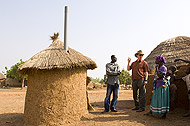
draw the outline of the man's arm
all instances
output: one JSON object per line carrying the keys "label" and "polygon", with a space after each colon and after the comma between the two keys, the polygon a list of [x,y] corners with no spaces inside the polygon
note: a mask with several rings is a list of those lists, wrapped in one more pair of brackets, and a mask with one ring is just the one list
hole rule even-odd
{"label": "man's arm", "polygon": [[144,83],[146,86],[148,78],[148,74],[149,68],[147,62],[145,60],[145,68],[144,66],[145,70],[145,79]]}
{"label": "man's arm", "polygon": [[127,69],[129,72],[131,68],[130,67],[131,58],[128,58],[128,62]]}
{"label": "man's arm", "polygon": [[148,80],[148,72],[145,72],[145,80]]}
{"label": "man's arm", "polygon": [[144,85],[148,84],[147,83],[148,77],[148,72],[145,72],[145,76]]}
{"label": "man's arm", "polygon": [[190,60],[177,59],[175,59],[174,62],[181,61],[185,62],[190,64]]}
{"label": "man's arm", "polygon": [[108,64],[106,66],[106,74],[111,76],[115,76],[118,75],[118,71],[111,71]]}

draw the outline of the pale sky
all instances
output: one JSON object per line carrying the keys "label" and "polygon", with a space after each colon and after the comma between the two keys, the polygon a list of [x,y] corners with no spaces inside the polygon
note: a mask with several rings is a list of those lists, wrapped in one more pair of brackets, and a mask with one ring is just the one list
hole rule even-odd
{"label": "pale sky", "polygon": [[49,36],[56,32],[60,32],[60,38],[63,42],[63,9],[65,5],[69,6],[68,42],[70,47],[89,57],[97,63],[98,67],[97,69],[88,71],[88,75],[94,78],[97,77],[102,78],[105,73],[105,67],[106,63],[110,62],[110,56],[115,54],[118,59],[118,63],[121,67],[126,69],[128,57],[131,57],[134,62],[135,58],[134,55],[140,48],[145,53],[144,58],[161,42],[177,36],[190,36],[190,0],[0,0],[0,46],[1,44],[0,52],[1,56],[0,63],[0,72],[5,71],[4,67],[6,66],[9,68],[21,59],[25,61],[29,59],[34,55],[49,46],[52,42]]}

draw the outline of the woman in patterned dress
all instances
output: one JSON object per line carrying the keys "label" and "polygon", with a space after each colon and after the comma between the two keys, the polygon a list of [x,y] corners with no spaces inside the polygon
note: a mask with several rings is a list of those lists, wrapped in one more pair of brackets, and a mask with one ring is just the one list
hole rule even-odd
{"label": "woman in patterned dress", "polygon": [[156,70],[154,75],[153,88],[153,94],[150,108],[150,112],[144,115],[152,115],[152,113],[163,114],[162,117],[162,118],[166,118],[166,115],[169,111],[169,80],[165,79],[167,71],[167,68],[164,66],[165,62],[165,58],[162,56],[157,56],[156,59],[155,64],[156,62]]}

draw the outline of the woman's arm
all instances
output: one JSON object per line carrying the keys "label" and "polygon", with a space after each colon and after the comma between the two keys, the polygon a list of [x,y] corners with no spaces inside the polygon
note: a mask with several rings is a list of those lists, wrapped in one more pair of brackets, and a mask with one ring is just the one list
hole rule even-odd
{"label": "woman's arm", "polygon": [[160,78],[162,78],[164,74],[165,73],[157,72],[157,76]]}
{"label": "woman's arm", "polygon": [[162,78],[164,74],[161,72],[159,72],[158,68],[158,64],[156,67],[156,71],[158,78]]}

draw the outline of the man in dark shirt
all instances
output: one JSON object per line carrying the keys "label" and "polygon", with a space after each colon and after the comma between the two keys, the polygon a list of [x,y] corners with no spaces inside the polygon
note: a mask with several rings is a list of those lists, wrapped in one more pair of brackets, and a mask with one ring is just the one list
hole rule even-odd
{"label": "man in dark shirt", "polygon": [[[131,109],[133,110],[137,110],[137,112],[140,112],[145,111],[145,86],[147,83],[148,75],[148,71],[149,69],[146,61],[142,60],[144,54],[143,54],[142,50],[139,50],[135,55],[136,58],[137,56],[137,60],[132,63],[130,67],[131,58],[128,58],[128,62],[127,69],[128,71],[132,69],[132,76],[133,84],[132,82],[133,92],[133,97],[135,104],[135,108]],[[137,91],[139,90],[139,97]]]}

